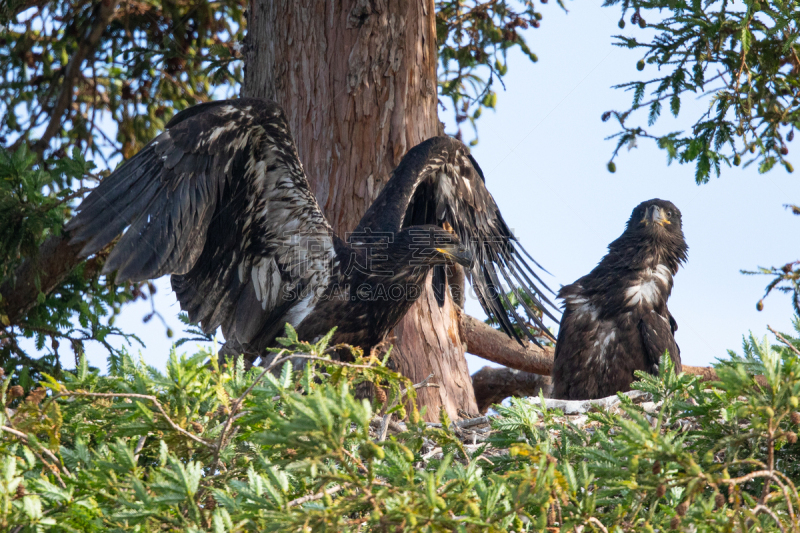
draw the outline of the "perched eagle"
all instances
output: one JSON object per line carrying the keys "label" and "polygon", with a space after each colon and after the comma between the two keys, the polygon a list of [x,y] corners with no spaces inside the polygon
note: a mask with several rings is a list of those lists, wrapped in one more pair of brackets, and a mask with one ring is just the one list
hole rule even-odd
{"label": "perched eagle", "polygon": [[653,199],[642,203],[634,209],[623,234],[609,245],[609,252],[589,274],[562,288],[558,294],[565,307],[557,339],[552,377],[554,398],[569,399],[589,399],[605,397],[629,389],[636,369],[657,374],[660,357],[668,350],[677,370],[681,370],[680,353],[674,337],[678,325],[666,306],[673,286],[673,278],[682,262],[686,261],[688,248],[682,230],[680,210],[669,201]]}
{"label": "perched eagle", "polygon": [[[117,279],[138,281],[172,274],[171,283],[182,309],[208,333],[221,326],[225,338],[253,356],[261,355],[290,322],[302,340],[314,341],[338,325],[334,341],[368,349],[380,343],[422,293],[427,273],[435,267],[434,281],[443,302],[445,265],[462,264],[467,270],[483,309],[514,337],[516,324],[525,324],[500,287],[503,279],[522,300],[526,296],[548,315],[545,296],[532,279],[545,286],[520,252],[533,261],[511,234],[485,184],[482,172],[464,144],[447,137],[432,138],[418,145],[405,156],[354,232],[343,238],[333,232],[311,192],[282,108],[271,101],[249,98],[200,104],[177,114],[162,133],[108,177],[83,202],[67,227],[73,242],[84,243],[81,254],[87,257],[106,246],[127,229],[108,257],[103,273],[117,272]],[[526,305],[527,318],[541,325],[538,314]]]}

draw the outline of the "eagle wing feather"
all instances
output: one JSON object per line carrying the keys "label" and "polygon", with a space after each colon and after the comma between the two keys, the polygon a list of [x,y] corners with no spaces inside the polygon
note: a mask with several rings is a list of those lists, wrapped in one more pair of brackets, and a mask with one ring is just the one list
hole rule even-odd
{"label": "eagle wing feather", "polygon": [[653,310],[643,316],[639,323],[639,329],[645,353],[645,361],[652,373],[657,375],[661,356],[667,351],[675,366],[676,372],[681,372],[681,366],[680,351],[673,334],[677,328],[677,324],[671,314],[666,317]]}
{"label": "eagle wing feather", "polygon": [[[449,225],[462,243],[469,248],[474,258],[473,266],[468,273],[480,303],[486,313],[497,322],[508,335],[521,340],[514,326],[518,326],[531,340],[536,341],[502,288],[501,281],[505,281],[516,296],[529,319],[545,332],[548,332],[533,306],[557,322],[556,318],[547,306],[555,307],[538,285],[551,292],[526,260],[525,255],[540,268],[520,245],[506,224],[493,198],[485,186],[483,172],[464,144],[450,137],[434,137],[416,146],[406,155],[361,221],[355,233],[365,230],[395,232],[406,227],[422,224]],[[442,283],[444,276],[434,271],[434,283]],[[443,294],[443,288],[434,287],[436,293]]]}
{"label": "eagle wing feather", "polygon": [[[282,110],[273,102],[257,99],[240,99],[200,104],[176,115],[162,133],[98,185],[80,206],[80,213],[66,226],[74,242],[84,242],[83,257],[97,252],[128,228],[109,255],[103,273],[118,271],[117,279],[138,281],[172,274],[172,284],[182,308],[209,333],[222,324],[225,337],[246,344],[268,323],[283,326],[283,317],[299,321],[307,314],[314,289],[327,285],[335,255],[332,231],[311,192]],[[297,306],[302,312],[291,312]]]}

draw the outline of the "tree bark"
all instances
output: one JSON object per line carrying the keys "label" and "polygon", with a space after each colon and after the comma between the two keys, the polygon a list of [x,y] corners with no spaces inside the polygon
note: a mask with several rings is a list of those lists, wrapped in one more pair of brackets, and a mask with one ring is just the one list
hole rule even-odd
{"label": "tree bark", "polygon": [[480,414],[485,414],[491,405],[498,404],[510,396],[523,397],[538,396],[541,391],[547,399],[551,392],[551,382],[549,376],[545,376],[503,367],[490,367],[486,366],[471,376]]}
{"label": "tree bark", "polygon": [[[0,285],[0,294],[2,298],[0,305],[0,327],[17,325],[38,302],[38,296],[40,292],[47,295],[57,288],[82,261],[77,256],[84,244],[70,245],[68,235],[50,236],[40,247],[38,256],[24,261],[6,281]],[[84,273],[87,279],[96,274],[106,255],[106,249],[87,262]],[[37,274],[39,278],[37,285]]]}
{"label": "tree bark", "polygon": [[[354,229],[387,180],[391,171],[411,147],[443,131],[437,115],[435,8],[434,0],[252,0],[248,17],[248,34],[245,46],[245,71],[244,96],[267,97],[279,103],[285,110],[314,195],[333,227],[342,237]],[[458,411],[477,412],[459,328],[460,311],[448,296],[445,305],[439,309],[429,287],[394,332],[396,339],[393,359],[399,370],[416,384],[433,372],[440,387],[420,390],[419,403],[427,409],[426,420],[437,420],[440,407],[445,407],[452,419],[458,418]]]}
{"label": "tree bark", "polygon": [[513,369],[536,374],[549,376],[553,362],[554,347],[540,347],[528,342],[521,344],[504,333],[493,328],[481,321],[468,315],[463,315],[461,324],[464,339],[467,344],[467,351],[472,354]]}

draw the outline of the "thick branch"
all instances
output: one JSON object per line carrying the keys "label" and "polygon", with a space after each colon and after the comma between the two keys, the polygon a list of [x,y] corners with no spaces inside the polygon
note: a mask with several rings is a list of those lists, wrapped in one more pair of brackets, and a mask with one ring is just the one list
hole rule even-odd
{"label": "thick branch", "polygon": [[42,136],[33,146],[33,150],[41,156],[45,150],[50,141],[62,127],[64,114],[69,112],[72,105],[74,93],[74,87],[80,74],[83,62],[94,50],[112,18],[117,4],[116,0],[101,0],[91,28],[76,51],[70,59],[66,67],[62,84],[55,106],[49,112],[50,120]]}
{"label": "thick branch", "polygon": [[[6,314],[10,326],[19,325],[26,315],[38,302],[39,290],[46,295],[52,293],[83,260],[78,256],[83,244],[69,244],[70,235],[51,236],[40,246],[37,257],[27,259],[16,269],[14,276],[0,285],[0,294],[2,298],[0,305],[0,314]],[[89,280],[99,272],[111,247],[106,247],[85,262],[83,273],[84,279]],[[37,289],[37,274],[40,282]]]}
{"label": "thick branch", "polygon": [[519,397],[538,396],[541,390],[547,398],[551,388],[550,377],[537,374],[501,367],[490,367],[486,366],[471,376],[479,411],[484,415],[491,405],[499,403],[506,398],[513,396]]}
{"label": "thick branch", "polygon": [[461,321],[462,337],[467,342],[467,352],[510,368],[549,377],[553,361],[553,347],[540,348],[531,343],[527,343],[523,346],[503,333],[475,318],[463,313]]}
{"label": "thick branch", "polygon": [[[25,260],[16,270],[14,278],[9,279],[0,286],[0,295],[2,295],[2,314],[7,315],[11,325],[15,325],[24,318],[27,312],[37,304],[37,298],[40,291],[47,295],[53,291],[81,261],[77,256],[83,244],[69,245],[69,235],[51,236],[40,247],[38,257]],[[39,278],[39,289],[36,282],[37,274]]]}
{"label": "thick branch", "polygon": [[13,19],[16,21],[17,16],[21,13],[33,7],[42,8],[47,2],[47,0],[23,0],[19,2],[12,2],[4,3],[4,7],[0,7],[0,23],[5,23]]}
{"label": "thick branch", "polygon": [[[510,368],[541,375],[549,376],[552,368],[554,348],[550,347],[540,348],[531,343],[527,343],[523,346],[503,333],[468,315],[463,315],[461,324],[463,336],[467,343],[467,352]],[[696,367],[683,365],[683,373],[701,376],[703,381],[712,381],[718,379],[714,369],[707,367]]]}

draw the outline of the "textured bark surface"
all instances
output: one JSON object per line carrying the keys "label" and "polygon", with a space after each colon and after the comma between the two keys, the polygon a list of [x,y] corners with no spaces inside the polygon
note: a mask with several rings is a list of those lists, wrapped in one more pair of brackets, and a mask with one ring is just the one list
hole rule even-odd
{"label": "textured bark surface", "polygon": [[[41,245],[37,259],[28,259],[17,268],[13,277],[0,286],[0,294],[2,298],[0,305],[0,315],[5,315],[12,326],[17,325],[38,302],[39,293],[49,294],[64,281],[67,277],[82,261],[77,256],[84,244],[73,245],[69,244],[69,235],[63,236],[52,236]],[[84,274],[87,279],[96,274],[108,251],[102,251],[86,263]],[[36,278],[38,273],[39,278],[38,285]]]}
{"label": "textured bark surface", "polygon": [[549,397],[552,388],[549,376],[540,375],[508,368],[487,366],[472,375],[473,385],[480,414],[485,414],[491,405],[498,404],[510,396],[521,397],[538,396],[541,390],[545,397]]}
{"label": "textured bark surface", "polygon": [[[434,0],[252,0],[248,20],[248,34],[245,50],[245,74],[244,95],[271,98],[284,107],[314,194],[335,230],[343,236],[354,228],[404,154],[418,143],[442,132],[437,113]],[[420,406],[427,406],[427,420],[437,420],[440,406],[444,406],[452,418],[457,418],[459,409],[473,414],[477,409],[459,331],[459,311],[449,299],[443,308],[438,308],[429,289],[394,332],[397,338],[393,359],[404,374],[417,383],[433,372],[440,387],[420,391]]]}
{"label": "textured bark surface", "polygon": [[462,318],[462,336],[467,345],[467,351],[472,354],[513,369],[541,375],[549,375],[553,364],[554,348],[550,347],[541,348],[529,342],[522,344],[481,321],[465,314]]}

